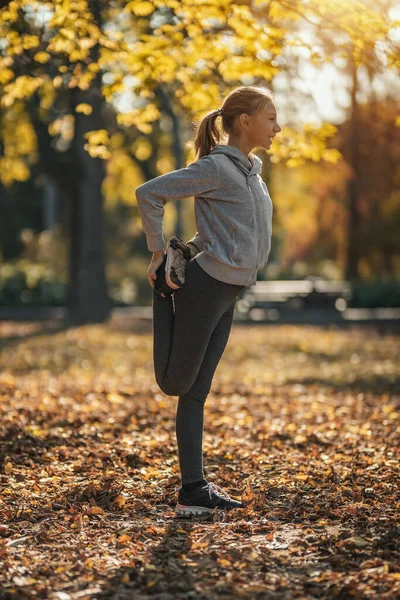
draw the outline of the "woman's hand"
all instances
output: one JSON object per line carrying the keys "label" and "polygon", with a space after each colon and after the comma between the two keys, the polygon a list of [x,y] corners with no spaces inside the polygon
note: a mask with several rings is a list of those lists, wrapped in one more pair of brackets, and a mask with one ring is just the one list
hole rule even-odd
{"label": "woman's hand", "polygon": [[161,250],[153,252],[152,260],[148,268],[147,273],[148,279],[151,287],[154,288],[154,281],[157,277],[156,275],[156,271],[163,261],[165,252],[163,248]]}

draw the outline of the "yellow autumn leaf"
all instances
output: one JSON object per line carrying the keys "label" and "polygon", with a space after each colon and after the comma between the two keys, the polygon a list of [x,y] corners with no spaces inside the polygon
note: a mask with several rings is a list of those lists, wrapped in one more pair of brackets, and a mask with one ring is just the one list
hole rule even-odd
{"label": "yellow autumn leaf", "polygon": [[125,498],[120,494],[114,498],[113,503],[120,507],[120,508],[124,506],[126,502]]}
{"label": "yellow autumn leaf", "polygon": [[131,540],[131,536],[126,534],[123,534],[117,538],[117,543],[120,544],[125,544],[130,542]]}
{"label": "yellow autumn leaf", "polygon": [[35,61],[40,63],[43,64],[47,63],[50,60],[51,56],[48,52],[40,51],[42,52],[37,52],[33,57]]}
{"label": "yellow autumn leaf", "polygon": [[70,40],[73,40],[75,36],[74,30],[64,27],[59,30],[59,33],[66,38]]}
{"label": "yellow autumn leaf", "polygon": [[14,77],[14,73],[12,70],[8,69],[4,69],[0,70],[0,85],[3,85],[7,83],[13,79]]}
{"label": "yellow autumn leaf", "polygon": [[105,514],[103,509],[101,507],[97,506],[92,506],[87,510],[87,514],[93,515],[97,515],[98,514],[103,515]]}
{"label": "yellow autumn leaf", "polygon": [[153,13],[155,8],[152,2],[145,0],[133,0],[127,4],[125,8],[130,11],[137,16],[148,16]]}
{"label": "yellow autumn leaf", "polygon": [[22,46],[25,50],[28,50],[39,46],[40,44],[40,38],[36,35],[24,34],[26,35],[21,36],[20,39]]}
{"label": "yellow autumn leaf", "polygon": [[105,144],[109,142],[109,135],[107,130],[103,129],[98,129],[100,130],[93,130],[85,133],[85,137],[88,139],[90,144]]}
{"label": "yellow autumn leaf", "polygon": [[95,146],[91,146],[85,143],[84,147],[93,158],[97,158],[106,159],[110,158],[111,154],[107,147],[103,145]]}
{"label": "yellow autumn leaf", "polygon": [[71,525],[70,528],[73,530],[77,531],[81,531],[82,527],[82,522],[79,516]]}
{"label": "yellow autumn leaf", "polygon": [[77,105],[75,109],[75,112],[80,113],[82,113],[86,115],[90,115],[92,112],[92,106],[86,103],[81,103]]}

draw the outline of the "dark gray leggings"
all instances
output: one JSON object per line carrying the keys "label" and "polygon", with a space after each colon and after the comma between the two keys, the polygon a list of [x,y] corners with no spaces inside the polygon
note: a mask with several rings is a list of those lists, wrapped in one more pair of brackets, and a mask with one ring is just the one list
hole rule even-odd
{"label": "dark gray leggings", "polygon": [[204,478],[202,449],[204,405],[211,386],[213,376],[227,343],[231,329],[236,299],[239,293],[245,286],[222,282],[205,272],[194,257],[186,265],[185,285],[171,296],[164,298],[153,295],[153,351],[156,382],[165,394],[179,396],[176,418],[176,432],[182,484],[193,482]]}

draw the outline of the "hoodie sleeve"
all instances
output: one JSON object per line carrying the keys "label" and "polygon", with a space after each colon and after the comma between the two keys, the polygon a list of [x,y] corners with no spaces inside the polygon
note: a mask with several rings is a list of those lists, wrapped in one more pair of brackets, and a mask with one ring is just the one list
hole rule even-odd
{"label": "hoodie sleeve", "polygon": [[178,200],[195,196],[200,196],[218,188],[219,182],[219,173],[216,161],[206,155],[186,167],[158,176],[136,188],[135,193],[149,252],[164,249],[165,242],[163,231],[163,225],[164,209],[166,202]]}

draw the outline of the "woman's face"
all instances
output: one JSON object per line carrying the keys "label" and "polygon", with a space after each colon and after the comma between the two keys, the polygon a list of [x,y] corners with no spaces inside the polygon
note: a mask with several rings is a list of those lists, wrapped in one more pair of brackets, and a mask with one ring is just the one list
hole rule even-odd
{"label": "woman's face", "polygon": [[272,139],[277,133],[281,131],[281,128],[277,122],[277,112],[273,102],[268,102],[264,109],[257,114],[256,116],[251,118],[249,130],[248,129],[249,140],[254,148],[259,147],[267,150],[271,147]]}

